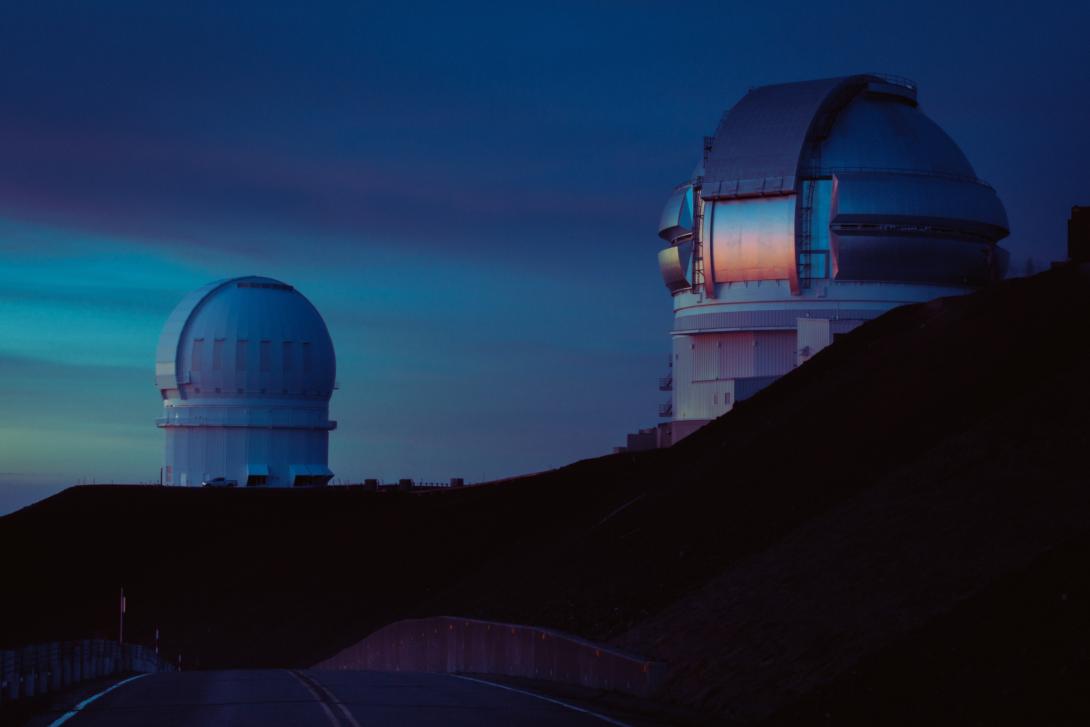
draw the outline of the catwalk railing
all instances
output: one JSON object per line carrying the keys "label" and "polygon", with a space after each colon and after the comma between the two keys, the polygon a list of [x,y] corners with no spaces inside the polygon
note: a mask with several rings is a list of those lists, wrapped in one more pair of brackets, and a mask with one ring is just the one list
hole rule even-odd
{"label": "catwalk railing", "polygon": [[150,647],[99,640],[82,640],[46,643],[26,646],[13,650],[0,650],[0,705],[64,689],[83,681],[120,674],[171,671],[175,668],[163,660]]}
{"label": "catwalk railing", "polygon": [[358,643],[315,665],[314,669],[469,673],[510,676],[559,682],[646,696],[656,689],[663,674],[664,664],[549,629],[450,617],[435,617],[399,621],[383,627]]}

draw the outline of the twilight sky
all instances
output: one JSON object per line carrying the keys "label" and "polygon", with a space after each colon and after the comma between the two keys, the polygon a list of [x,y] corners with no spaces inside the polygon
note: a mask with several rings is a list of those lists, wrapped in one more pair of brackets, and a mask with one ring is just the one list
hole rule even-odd
{"label": "twilight sky", "polygon": [[78,481],[157,481],[163,436],[152,423],[162,407],[153,379],[154,348],[162,322],[184,292],[215,279],[249,273],[291,282],[323,312],[337,347],[340,389],[332,400],[331,466],[340,478],[480,479],[529,472],[608,452],[636,427],[653,425],[667,358],[670,302],[657,274],[655,222],[672,186],[688,177],[720,115],[753,85],[870,71],[902,74],[919,82],[921,108],[949,132],[1008,207],[1013,268],[1062,257],[1069,207],[1090,202],[1090,4],[1069,2],[611,3],[262,3],[51,2],[40,0],[0,8],[0,514]]}

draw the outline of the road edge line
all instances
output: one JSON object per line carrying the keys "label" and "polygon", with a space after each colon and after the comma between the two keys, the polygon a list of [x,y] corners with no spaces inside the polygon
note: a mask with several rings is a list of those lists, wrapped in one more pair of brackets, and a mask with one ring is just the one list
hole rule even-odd
{"label": "road edge line", "polygon": [[49,727],[57,727],[78,714],[82,710],[89,704],[108,693],[128,683],[150,675],[150,673],[142,673],[122,680],[103,690],[83,700],[63,715],[50,723]]}
{"label": "road edge line", "polygon": [[449,674],[451,677],[486,685],[529,696],[564,707],[577,712],[583,713],[619,727],[633,727],[629,724],[584,708],[556,699],[532,692],[481,679],[458,674]]}

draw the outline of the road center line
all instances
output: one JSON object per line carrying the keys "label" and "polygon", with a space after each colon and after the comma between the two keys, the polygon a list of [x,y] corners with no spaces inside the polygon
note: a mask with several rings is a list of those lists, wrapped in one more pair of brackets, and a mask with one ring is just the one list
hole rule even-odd
{"label": "road center line", "polygon": [[336,706],[343,715],[351,727],[362,727],[348,709],[333,693],[316,680],[294,670],[289,672],[312,693],[326,712],[334,727],[340,727],[340,722],[329,708],[330,704]]}
{"label": "road center line", "polygon": [[143,673],[124,679],[80,702],[69,711],[52,722],[48,727],[57,727],[73,717],[91,703],[106,694],[132,681],[148,676],[148,673]]}
{"label": "road center line", "polygon": [[457,674],[450,674],[449,676],[460,679],[490,686],[521,694],[558,705],[577,712],[583,713],[619,727],[632,727],[626,723],[581,707],[536,693],[481,679]]}
{"label": "road center line", "polygon": [[319,691],[327,696],[329,701],[339,708],[352,727],[362,727],[344,703],[340,701],[333,692],[315,678],[310,676],[305,677],[312,682]]}

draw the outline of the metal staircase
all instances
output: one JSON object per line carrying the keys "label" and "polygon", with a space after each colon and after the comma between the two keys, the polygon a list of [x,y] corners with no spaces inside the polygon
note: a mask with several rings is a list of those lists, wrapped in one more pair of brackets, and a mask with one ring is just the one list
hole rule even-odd
{"label": "metal staircase", "polygon": [[797,244],[799,285],[800,289],[806,289],[810,287],[813,275],[812,225],[814,192],[817,185],[815,180],[805,180],[801,183],[804,187],[797,216],[798,228],[796,236]]}

